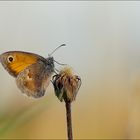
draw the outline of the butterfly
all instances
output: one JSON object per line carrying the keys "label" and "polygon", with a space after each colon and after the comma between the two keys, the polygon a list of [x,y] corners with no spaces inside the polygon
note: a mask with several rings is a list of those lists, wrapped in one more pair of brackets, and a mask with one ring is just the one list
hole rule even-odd
{"label": "butterfly", "polygon": [[[50,82],[52,74],[54,73],[54,59],[50,54],[48,58],[45,58],[37,54],[27,52],[19,51],[8,51],[10,52],[6,52],[0,55],[0,61],[3,67],[7,70],[9,74],[16,78],[16,82],[17,86],[21,91],[21,92],[27,94],[25,95],[33,97],[35,98],[39,98],[43,96],[44,96],[46,90]],[[66,45],[64,44],[60,45],[62,46]]]}

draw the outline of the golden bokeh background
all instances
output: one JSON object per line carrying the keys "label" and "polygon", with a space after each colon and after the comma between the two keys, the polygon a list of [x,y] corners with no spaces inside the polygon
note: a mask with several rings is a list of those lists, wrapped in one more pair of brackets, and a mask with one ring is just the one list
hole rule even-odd
{"label": "golden bokeh background", "polygon": [[[101,2],[93,1],[51,1],[42,2],[36,1],[20,1],[22,2],[14,1],[6,1],[8,2],[0,1],[0,54],[6,51],[15,50],[26,51],[36,53],[46,57],[53,49],[66,42],[67,47],[59,49],[53,56],[56,60],[62,63],[67,63],[75,70],[76,74],[80,75],[82,80],[82,86],[79,91],[76,101],[72,103],[73,134],[75,139],[95,139],[100,138],[105,139],[116,139],[120,138],[124,139],[129,138],[140,138],[140,38],[140,2],[126,1],[121,2],[119,1]],[[0,138],[10,138],[17,139],[21,138],[44,139],[63,139],[67,138],[65,108],[64,103],[60,103],[54,94],[53,87],[51,84],[48,88],[44,97],[40,99],[33,99],[22,95],[22,94],[16,86],[15,79],[6,72],[0,64],[0,134]],[[61,67],[57,65],[56,66],[59,70]]]}

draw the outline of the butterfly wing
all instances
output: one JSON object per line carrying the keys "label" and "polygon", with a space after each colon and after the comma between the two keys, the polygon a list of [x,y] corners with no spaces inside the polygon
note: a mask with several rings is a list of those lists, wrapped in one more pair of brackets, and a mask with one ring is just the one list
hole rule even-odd
{"label": "butterfly wing", "polygon": [[11,52],[7,52],[0,55],[0,61],[5,69],[13,76],[16,78],[16,82],[18,87],[21,91],[29,96],[31,96],[37,98],[38,98],[44,95],[45,93],[45,91],[49,84],[52,73],[53,75],[54,69],[54,64],[53,57],[49,57],[46,59],[36,54],[25,52],[13,51],[9,51]]}
{"label": "butterfly wing", "polygon": [[51,76],[53,72],[51,66],[50,68],[48,64],[47,67],[43,62],[39,61],[38,63],[33,64],[25,69],[21,72],[19,74],[16,79],[16,82],[19,89],[28,96],[30,96],[36,98],[42,97],[45,93],[46,89],[48,86],[49,85]]}
{"label": "butterfly wing", "polygon": [[46,60],[46,59],[36,54],[26,52],[14,51],[9,51],[11,52],[7,52],[0,55],[0,61],[5,69],[9,72],[9,74],[15,77],[17,77],[18,74],[23,70],[29,66],[38,62],[38,61],[42,61],[45,62]]}

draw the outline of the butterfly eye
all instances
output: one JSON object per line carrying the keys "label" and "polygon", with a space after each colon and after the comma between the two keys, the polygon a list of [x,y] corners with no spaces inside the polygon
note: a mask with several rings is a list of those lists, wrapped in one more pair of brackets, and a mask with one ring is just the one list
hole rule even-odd
{"label": "butterfly eye", "polygon": [[9,63],[12,63],[14,59],[13,56],[8,56],[8,58],[7,59]]}

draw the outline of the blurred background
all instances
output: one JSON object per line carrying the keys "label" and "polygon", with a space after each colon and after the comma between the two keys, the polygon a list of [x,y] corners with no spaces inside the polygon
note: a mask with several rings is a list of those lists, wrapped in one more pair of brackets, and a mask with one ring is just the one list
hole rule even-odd
{"label": "blurred background", "polygon": [[[77,74],[81,76],[82,82],[82,86],[79,91],[76,102],[75,100],[72,105],[73,128],[74,138],[77,139],[110,139],[120,138],[124,139],[128,138],[129,139],[140,138],[140,37],[140,2],[127,1],[125,2],[116,2],[76,1],[52,1],[54,2],[46,1],[47,2],[32,1],[28,2],[24,1],[2,2],[1,0],[0,5],[0,53],[13,50],[26,51],[36,53],[46,57],[53,51],[51,50],[64,43],[68,46],[58,50],[53,56],[58,62],[69,64]],[[67,137],[66,128],[66,120],[64,103],[60,103],[54,94],[53,87],[51,84],[48,88],[44,97],[39,99],[34,99],[24,96],[16,86],[15,79],[8,74],[0,64],[0,138],[10,138],[17,139],[21,138],[56,139],[64,139]],[[61,67],[57,65],[56,66],[59,70]]]}

